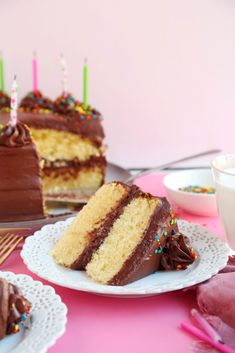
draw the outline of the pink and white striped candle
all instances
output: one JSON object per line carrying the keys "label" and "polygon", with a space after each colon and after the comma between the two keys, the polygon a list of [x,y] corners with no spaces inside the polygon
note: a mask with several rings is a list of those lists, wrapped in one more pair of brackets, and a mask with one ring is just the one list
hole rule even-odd
{"label": "pink and white striped candle", "polygon": [[10,119],[9,123],[11,126],[15,126],[17,122],[17,107],[18,89],[18,85],[16,81],[16,77],[15,75],[12,85],[11,90],[11,94],[10,111]]}
{"label": "pink and white striped candle", "polygon": [[68,93],[68,81],[67,66],[66,62],[64,58],[63,54],[61,54],[60,59],[60,63],[62,75],[61,83],[62,85],[62,93],[64,97],[67,97]]}

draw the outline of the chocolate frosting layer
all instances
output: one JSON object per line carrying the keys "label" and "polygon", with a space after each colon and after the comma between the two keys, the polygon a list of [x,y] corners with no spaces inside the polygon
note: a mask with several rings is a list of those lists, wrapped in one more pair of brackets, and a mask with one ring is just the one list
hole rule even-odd
{"label": "chocolate frosting layer", "polygon": [[3,127],[0,131],[0,146],[15,147],[20,147],[31,143],[32,141],[31,139],[29,130],[27,126],[19,122],[14,126],[10,125],[9,124]]}
{"label": "chocolate frosting layer", "polygon": [[48,171],[48,175],[51,171],[55,171],[58,168],[69,168],[80,169],[85,167],[90,168],[96,167],[98,166],[105,167],[107,164],[106,158],[103,156],[91,156],[88,160],[82,161],[77,158],[75,158],[72,160],[60,160],[50,161],[43,159],[44,163],[43,164],[45,172]]}
{"label": "chocolate frosting layer", "polygon": [[[98,146],[101,146],[105,135],[102,127],[100,119],[80,119],[79,114],[69,117],[61,115],[54,113],[45,113],[47,114],[32,112],[18,112],[18,120],[25,124],[30,128],[41,129],[49,129],[61,131],[67,131],[88,138],[92,141]],[[9,120],[9,113],[0,113],[0,124],[6,124]]]}
{"label": "chocolate frosting layer", "polygon": [[0,145],[0,169],[1,173],[0,192],[0,221],[19,221],[44,218],[43,201],[41,182],[40,174],[39,159],[35,146],[31,140],[30,143],[22,146],[10,146]]}
{"label": "chocolate frosting layer", "polygon": [[0,340],[8,334],[14,333],[18,332],[20,328],[18,324],[20,323],[24,324],[24,323],[29,315],[30,307],[31,309],[31,304],[22,294],[21,290],[16,286],[8,282],[4,279],[0,279]]}
{"label": "chocolate frosting layer", "polygon": [[54,109],[54,105],[53,101],[43,96],[41,92],[39,91],[35,92],[29,92],[22,100],[20,104],[20,108],[21,108],[25,111],[38,112],[41,110],[46,110],[53,111]]}
{"label": "chocolate frosting layer", "polygon": [[194,262],[195,258],[195,254],[186,243],[190,244],[188,238],[183,235],[179,233],[173,237],[169,237],[166,242],[161,260],[161,268],[165,270],[186,269],[188,265],[192,264]]}

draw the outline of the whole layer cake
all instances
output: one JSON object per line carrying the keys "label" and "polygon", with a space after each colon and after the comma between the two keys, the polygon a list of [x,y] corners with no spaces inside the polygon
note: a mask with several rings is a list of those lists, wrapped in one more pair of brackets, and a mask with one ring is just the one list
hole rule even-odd
{"label": "whole layer cake", "polygon": [[172,215],[169,203],[165,198],[159,198],[143,192],[136,186],[129,186],[119,182],[112,182],[101,187],[82,210],[52,250],[52,255],[57,263],[73,269],[86,269],[87,274],[95,281],[105,284],[116,285],[123,285],[132,282],[156,271],[162,267],[166,269],[182,269],[194,261],[194,255],[185,242],[184,237],[179,234],[176,222]]}
{"label": "whole layer cake", "polygon": [[20,325],[28,326],[29,314],[31,306],[30,302],[23,296],[21,290],[16,286],[10,283],[4,279],[0,278],[0,340],[4,338],[5,336],[10,334],[20,332]]}
{"label": "whole layer cake", "polygon": [[[101,114],[93,108],[89,107],[85,110],[83,106],[70,95],[60,97],[54,102],[42,96],[40,92],[31,92],[21,101],[19,112],[19,120],[29,126],[31,132],[40,155],[44,163],[42,170],[43,189],[47,193],[61,192],[71,190],[85,190],[94,192],[104,181],[106,162],[103,144],[104,134],[101,122]],[[5,108],[0,111],[0,122],[6,122],[9,118]]]}
{"label": "whole layer cake", "polygon": [[19,122],[15,126],[7,125],[0,129],[0,221],[4,222],[9,221],[39,219],[44,217],[43,201],[41,180],[40,177],[40,160],[35,146],[32,140],[27,126]]}

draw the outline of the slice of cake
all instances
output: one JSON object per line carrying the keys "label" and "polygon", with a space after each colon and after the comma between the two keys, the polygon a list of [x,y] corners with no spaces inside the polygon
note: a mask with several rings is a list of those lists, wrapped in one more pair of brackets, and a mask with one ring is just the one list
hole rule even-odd
{"label": "slice of cake", "polygon": [[0,278],[0,340],[4,338],[5,336],[10,334],[20,332],[20,325],[28,325],[29,317],[29,313],[31,308],[31,304],[22,294],[21,290],[16,286],[10,283],[4,279]]}
{"label": "slice of cake", "polygon": [[143,192],[136,186],[129,186],[119,182],[112,182],[101,187],[82,210],[71,225],[65,232],[53,249],[51,254],[57,263],[73,269],[86,269],[87,274],[96,282],[113,285],[124,285],[148,275],[161,268],[166,269],[185,269],[187,265],[194,261],[193,254],[178,232],[177,224],[168,202],[165,198],[159,198]]}
{"label": "slice of cake", "polygon": [[39,157],[35,146],[31,138],[28,127],[20,122],[18,122],[15,126],[7,125],[0,129],[0,222],[37,219],[43,218],[44,215],[42,189],[40,175]]}

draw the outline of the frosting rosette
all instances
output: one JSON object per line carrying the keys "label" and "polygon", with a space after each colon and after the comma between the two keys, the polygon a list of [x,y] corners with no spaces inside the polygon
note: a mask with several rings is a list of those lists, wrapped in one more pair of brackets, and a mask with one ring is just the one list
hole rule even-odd
{"label": "frosting rosette", "polygon": [[12,147],[20,147],[31,143],[32,141],[28,127],[24,124],[20,122],[17,122],[17,124],[13,126],[9,124],[4,126],[0,130],[0,144],[1,146]]}
{"label": "frosting rosette", "polygon": [[30,322],[29,313],[31,308],[31,304],[22,294],[21,290],[16,286],[10,283],[4,279],[0,278],[0,339],[2,339],[7,335],[12,333],[16,333],[20,331],[20,325],[25,325],[23,326],[30,327]]}
{"label": "frosting rosette", "polygon": [[196,257],[196,255],[192,249],[188,246],[188,238],[183,235],[179,233],[174,236],[170,237],[168,237],[164,248],[161,260],[161,268],[165,270],[177,270],[186,269],[189,265],[193,263]]}

